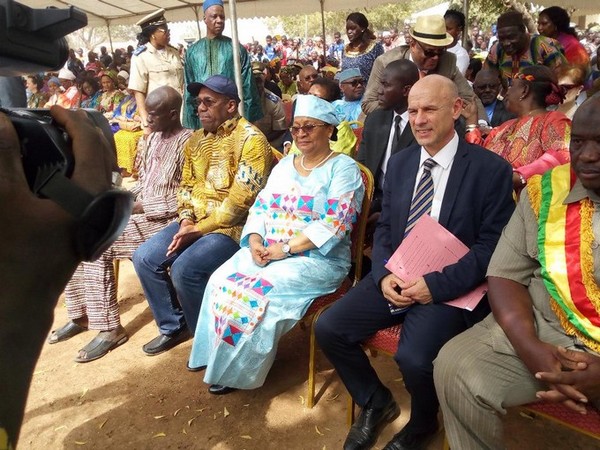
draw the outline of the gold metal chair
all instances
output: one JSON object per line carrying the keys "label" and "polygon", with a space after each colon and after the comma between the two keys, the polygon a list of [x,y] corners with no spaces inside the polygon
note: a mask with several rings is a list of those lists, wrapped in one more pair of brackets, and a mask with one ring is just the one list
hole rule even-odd
{"label": "gold metal chair", "polygon": [[361,171],[365,192],[360,213],[357,219],[357,223],[353,229],[351,237],[351,251],[353,266],[353,270],[352,274],[345,278],[341,286],[333,293],[316,298],[307,311],[302,320],[303,323],[310,322],[310,345],[307,402],[308,409],[314,407],[315,387],[315,378],[316,368],[315,364],[316,346],[316,340],[314,328],[316,321],[322,312],[334,302],[344,296],[362,277],[362,261],[365,238],[365,234],[369,212],[374,190],[374,179],[369,169],[359,163],[357,163]]}

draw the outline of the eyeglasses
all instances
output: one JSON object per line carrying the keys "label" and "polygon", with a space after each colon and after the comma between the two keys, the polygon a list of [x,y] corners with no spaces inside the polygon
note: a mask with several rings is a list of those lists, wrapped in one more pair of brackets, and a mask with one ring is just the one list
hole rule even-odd
{"label": "eyeglasses", "polygon": [[196,109],[202,104],[207,108],[213,108],[217,103],[218,105],[218,100],[209,97],[203,99],[199,98],[195,98],[191,100],[191,102],[192,106]]}
{"label": "eyeglasses", "polygon": [[572,84],[560,84],[558,85],[568,91],[569,90],[576,88],[581,86],[582,85]]}
{"label": "eyeglasses", "polygon": [[165,34],[169,32],[169,29],[166,27],[160,27],[156,29],[156,32],[160,32],[159,31]]}
{"label": "eyeglasses", "polygon": [[487,84],[474,84],[473,87],[480,90],[484,90],[488,89],[493,90],[498,88],[500,84],[496,83],[489,83]]}
{"label": "eyeglasses", "polygon": [[340,84],[350,85],[355,88],[356,87],[360,85],[364,85],[365,83],[366,82],[362,79],[355,79],[357,80],[349,81],[345,81]]}
{"label": "eyeglasses", "polygon": [[330,126],[327,124],[305,124],[307,125],[298,126],[294,126],[290,127],[290,131],[293,136],[294,136],[298,135],[302,130],[303,133],[310,134],[318,127],[325,127]]}
{"label": "eyeglasses", "polygon": [[443,48],[436,50],[429,49],[425,49],[419,41],[415,40],[415,41],[422,51],[425,57],[428,58],[440,57],[446,52],[445,48]]}

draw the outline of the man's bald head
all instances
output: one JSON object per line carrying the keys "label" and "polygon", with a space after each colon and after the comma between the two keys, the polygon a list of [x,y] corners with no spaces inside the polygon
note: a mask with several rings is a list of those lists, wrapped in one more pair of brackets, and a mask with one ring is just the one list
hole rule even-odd
{"label": "man's bald head", "polygon": [[155,106],[163,103],[169,107],[169,109],[175,109],[180,110],[182,105],[182,97],[177,90],[169,86],[162,86],[157,88],[150,92],[146,98],[146,106],[150,105]]}
{"label": "man's bald head", "polygon": [[316,69],[311,65],[307,65],[302,68],[299,73],[297,87],[298,85],[298,90],[300,94],[307,94],[314,80],[318,77],[318,73]]}
{"label": "man's bald head", "polygon": [[458,90],[454,82],[443,76],[434,74],[426,76],[420,80],[411,88],[408,99],[409,122],[416,140],[432,156],[439,152],[454,136],[454,121],[460,116],[462,109],[462,101],[458,94]]}
{"label": "man's bald head", "polygon": [[170,132],[175,130],[181,128],[180,117],[180,113],[182,105],[182,96],[173,88],[169,86],[162,86],[150,92],[146,98],[145,104],[148,116],[147,119],[148,127],[154,132],[160,131],[163,132]]}

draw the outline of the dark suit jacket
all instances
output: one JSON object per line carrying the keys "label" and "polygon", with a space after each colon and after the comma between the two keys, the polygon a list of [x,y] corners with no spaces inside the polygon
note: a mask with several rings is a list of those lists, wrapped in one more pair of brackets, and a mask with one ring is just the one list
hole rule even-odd
{"label": "dark suit jacket", "polygon": [[506,110],[505,106],[503,101],[497,100],[494,108],[494,112],[492,117],[491,124],[492,127],[496,127],[508,120],[516,118],[516,115],[513,114]]}
{"label": "dark suit jacket", "polygon": [[[374,111],[368,115],[365,121],[361,140],[356,159],[367,167],[375,177],[375,187],[378,188],[379,184],[378,178],[380,173],[381,165],[386,152],[392,126],[394,114],[394,110],[386,110],[380,109]],[[409,124],[407,124],[404,129],[401,138],[401,142],[405,144],[403,147],[407,147],[416,143]],[[394,148],[391,152],[394,153]]]}
{"label": "dark suit jacket", "polygon": [[[514,208],[512,177],[512,168],[504,159],[484,148],[460,140],[457,153],[452,166],[441,208],[439,223],[451,232],[471,250],[455,264],[448,266],[441,272],[431,272],[424,277],[435,303],[446,302],[470,291],[484,280],[489,262],[503,228],[509,220]],[[391,157],[388,165],[384,187],[382,211],[374,238],[372,265],[372,274],[376,286],[389,272],[384,266],[403,238],[420,159],[420,147],[416,144]]]}

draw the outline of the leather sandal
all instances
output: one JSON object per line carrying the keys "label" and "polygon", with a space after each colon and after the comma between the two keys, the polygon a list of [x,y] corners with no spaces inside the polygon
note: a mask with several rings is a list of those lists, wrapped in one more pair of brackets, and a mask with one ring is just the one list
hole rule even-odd
{"label": "leather sandal", "polygon": [[78,324],[71,319],[67,324],[56,330],[52,331],[48,339],[48,344],[53,344],[65,341],[87,330],[87,326],[83,326]]}
{"label": "leather sandal", "polygon": [[82,363],[90,362],[98,359],[104,356],[112,350],[125,343],[129,339],[123,327],[119,326],[117,329],[109,331],[101,331],[93,340],[80,350],[78,355],[74,360],[75,362]]}

